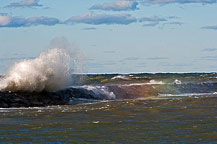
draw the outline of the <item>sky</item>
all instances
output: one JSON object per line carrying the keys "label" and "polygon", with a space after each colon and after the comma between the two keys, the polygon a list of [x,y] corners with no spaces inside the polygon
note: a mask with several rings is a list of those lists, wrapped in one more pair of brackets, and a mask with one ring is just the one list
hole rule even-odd
{"label": "sky", "polygon": [[60,0],[0,0],[0,74],[5,74],[10,66],[17,61],[21,61],[24,59],[31,59],[37,57],[40,53],[48,48],[50,43],[54,39],[63,37],[78,48],[80,52],[84,54],[84,73],[128,73],[151,72],[217,72],[217,0]]}

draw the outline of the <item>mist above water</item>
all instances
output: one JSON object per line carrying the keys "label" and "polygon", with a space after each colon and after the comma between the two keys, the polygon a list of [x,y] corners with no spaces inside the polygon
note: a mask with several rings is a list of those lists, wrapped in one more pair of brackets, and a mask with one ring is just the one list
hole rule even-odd
{"label": "mist above water", "polygon": [[83,69],[82,64],[83,55],[73,46],[69,43],[63,38],[59,38],[52,40],[51,45],[49,49],[41,53],[37,58],[29,60],[24,60],[20,62],[15,63],[9,70],[5,78],[0,81],[0,91],[27,91],[32,92],[51,91],[55,91],[66,87],[72,84],[73,80],[71,75],[74,73],[81,72]]}

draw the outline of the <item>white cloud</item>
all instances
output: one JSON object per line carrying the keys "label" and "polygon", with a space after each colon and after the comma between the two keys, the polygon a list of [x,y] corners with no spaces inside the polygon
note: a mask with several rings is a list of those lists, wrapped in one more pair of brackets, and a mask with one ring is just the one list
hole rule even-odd
{"label": "white cloud", "polygon": [[[95,14],[91,12],[78,16],[74,16],[65,21],[60,21],[60,20],[56,18],[40,16],[41,17],[33,17],[27,18],[17,17],[13,17],[6,14],[0,14],[0,27],[24,27],[41,25],[45,25],[50,26],[58,24],[76,24],[81,23],[85,24],[98,25],[104,24],[109,25],[115,24],[126,25],[133,23],[142,23],[144,27],[145,26],[155,26],[161,24],[172,24],[181,25],[181,23],[175,22],[168,22],[169,20],[168,18],[158,17],[159,16],[146,17],[138,18],[134,17],[129,14],[122,13],[118,14]],[[85,30],[96,29],[94,28],[86,28]]]}
{"label": "white cloud", "polygon": [[217,25],[212,25],[214,26],[206,26],[202,27],[202,29],[206,29],[217,30]]}
{"label": "white cloud", "polygon": [[156,16],[151,16],[153,17],[144,17],[139,20],[142,22],[158,22],[167,21],[167,19]]}
{"label": "white cloud", "polygon": [[130,10],[134,10],[138,9],[137,7],[138,3],[136,1],[122,0],[118,0],[115,2],[109,3],[105,3],[101,5],[95,5],[90,8],[90,9],[101,10],[106,10],[119,11]]}
{"label": "white cloud", "polygon": [[139,22],[140,20],[140,22],[144,22],[146,23],[142,25],[144,26],[152,26],[153,27],[161,23],[162,22],[169,21],[167,19],[156,16],[151,16],[153,17],[146,17],[140,18]]}
{"label": "white cloud", "polygon": [[180,26],[184,24],[185,23],[179,22],[171,22],[167,23],[164,23],[164,25],[179,25]]}
{"label": "white cloud", "polygon": [[9,5],[7,6],[10,7],[30,7],[39,6],[43,6],[39,4],[38,3],[39,0],[23,0],[23,1],[12,3]]}
{"label": "white cloud", "polygon": [[122,24],[126,25],[137,21],[137,18],[130,16],[132,15],[126,14],[109,14],[111,15],[105,14],[94,14],[90,12],[86,14],[80,16],[72,17],[65,22],[68,23],[79,23],[92,24],[96,25],[103,24]]}
{"label": "white cloud", "polygon": [[149,23],[143,24],[143,26],[150,27],[148,26],[152,27],[156,26],[160,23],[158,22],[153,22]]}
{"label": "white cloud", "polygon": [[5,26],[9,24],[11,19],[10,18],[9,16],[5,15],[0,15],[0,27],[3,26]]}
{"label": "white cloud", "polygon": [[23,27],[37,25],[49,25],[49,26],[58,24],[59,23],[61,22],[59,20],[55,18],[43,17],[44,16],[38,17],[23,18],[19,17],[13,17],[6,15],[0,15],[0,27]]}
{"label": "white cloud", "polygon": [[164,4],[177,3],[181,4],[192,3],[202,3],[206,4],[204,3],[209,4],[216,3],[216,0],[142,0],[143,3],[154,4]]}
{"label": "white cloud", "polygon": [[42,16],[40,17],[32,17],[27,19],[27,25],[54,25],[59,23],[61,22],[57,19],[55,18],[51,18]]}

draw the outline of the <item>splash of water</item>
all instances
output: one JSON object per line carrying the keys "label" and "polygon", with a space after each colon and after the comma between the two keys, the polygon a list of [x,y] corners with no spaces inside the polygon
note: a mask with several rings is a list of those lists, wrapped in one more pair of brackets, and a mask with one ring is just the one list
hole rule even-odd
{"label": "splash of water", "polygon": [[1,90],[12,91],[44,91],[42,90],[53,91],[62,88],[63,88],[69,84],[70,80],[70,75],[72,70],[70,68],[70,57],[64,50],[56,48],[57,49],[51,49],[46,52],[42,52],[38,58],[31,60],[25,60],[21,62],[15,64],[10,70],[7,76],[0,83],[0,88]]}
{"label": "splash of water", "polygon": [[74,66],[77,65],[77,58],[72,56],[69,51],[65,48],[56,48],[52,49],[48,49],[47,51],[41,53],[40,56],[34,59],[29,60],[25,60],[21,62],[15,63],[10,69],[8,73],[4,79],[0,80],[0,91],[27,91],[32,92],[51,91],[55,91],[64,88],[68,86],[72,83],[72,73],[76,71],[77,68]]}

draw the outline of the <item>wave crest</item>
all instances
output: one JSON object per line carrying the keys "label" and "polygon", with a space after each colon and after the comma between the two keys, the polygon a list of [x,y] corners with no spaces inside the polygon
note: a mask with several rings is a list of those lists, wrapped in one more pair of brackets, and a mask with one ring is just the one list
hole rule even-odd
{"label": "wave crest", "polygon": [[38,91],[36,92],[45,91],[55,91],[63,88],[70,85],[71,79],[71,75],[73,71],[72,66],[73,59],[70,55],[65,49],[56,48],[54,49],[50,49],[45,52],[42,52],[39,57],[31,60],[25,60],[21,62],[15,63],[9,71],[5,78],[0,81],[0,90],[3,91],[31,91],[29,92]]}

